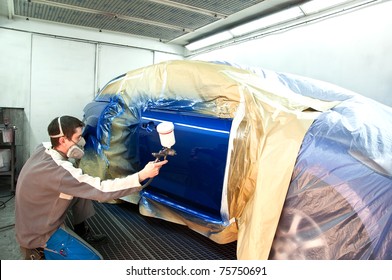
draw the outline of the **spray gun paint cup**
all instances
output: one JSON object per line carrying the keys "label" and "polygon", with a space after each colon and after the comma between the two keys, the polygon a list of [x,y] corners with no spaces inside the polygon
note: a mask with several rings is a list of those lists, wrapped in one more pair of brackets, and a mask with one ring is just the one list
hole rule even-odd
{"label": "spray gun paint cup", "polygon": [[161,144],[163,147],[170,148],[175,144],[174,130],[174,126],[172,122],[163,122],[157,125],[157,131],[159,134]]}

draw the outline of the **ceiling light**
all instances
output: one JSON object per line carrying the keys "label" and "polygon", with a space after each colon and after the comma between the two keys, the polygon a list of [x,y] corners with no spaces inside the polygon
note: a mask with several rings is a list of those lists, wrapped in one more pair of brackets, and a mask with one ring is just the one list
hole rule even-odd
{"label": "ceiling light", "polygon": [[192,51],[195,50],[208,46],[221,42],[228,40],[233,38],[233,35],[228,31],[224,31],[205,38],[194,42],[189,44],[185,46],[188,50]]}
{"label": "ceiling light", "polygon": [[300,6],[300,7],[303,11],[306,14],[310,14],[331,8],[339,5],[343,3],[346,3],[351,1],[353,0],[327,0],[329,1],[321,0],[314,0],[301,5]]}
{"label": "ceiling light", "polygon": [[230,31],[234,36],[238,36],[242,35],[258,30],[274,25],[281,23],[304,16],[303,13],[299,7],[294,7],[289,9],[281,11],[261,18],[242,25],[236,27],[230,30]]}

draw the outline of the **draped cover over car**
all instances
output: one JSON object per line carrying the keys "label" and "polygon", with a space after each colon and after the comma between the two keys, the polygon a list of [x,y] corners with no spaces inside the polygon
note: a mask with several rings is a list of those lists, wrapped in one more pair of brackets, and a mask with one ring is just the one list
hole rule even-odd
{"label": "draped cover over car", "polygon": [[392,159],[391,108],[357,94],[330,84],[303,77],[259,69],[245,68],[229,64],[197,61],[168,61],[131,71],[110,81],[85,109],[86,156],[82,159],[81,166],[85,172],[104,178],[121,177],[138,171],[145,163],[154,159],[151,154],[161,148],[155,126],[164,121],[172,121],[175,127],[177,155],[168,158],[169,162],[149,185],[135,196],[121,198],[132,203],[138,203],[141,214],[183,224],[220,244],[238,240],[237,255],[238,259],[392,259]]}

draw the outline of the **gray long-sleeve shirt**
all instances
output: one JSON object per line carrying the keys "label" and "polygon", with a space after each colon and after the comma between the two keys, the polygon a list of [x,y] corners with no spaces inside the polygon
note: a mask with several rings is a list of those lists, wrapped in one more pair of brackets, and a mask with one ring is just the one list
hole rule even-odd
{"label": "gray long-sleeve shirt", "polygon": [[83,173],[80,168],[76,168],[56,150],[40,145],[24,165],[19,175],[16,189],[15,220],[16,238],[21,247],[32,248],[43,247],[52,234],[63,224],[66,217],[67,210],[73,198],[76,197],[100,201],[106,201],[128,195],[141,189],[141,185],[137,173],[119,179],[101,181],[100,177],[93,177]]}

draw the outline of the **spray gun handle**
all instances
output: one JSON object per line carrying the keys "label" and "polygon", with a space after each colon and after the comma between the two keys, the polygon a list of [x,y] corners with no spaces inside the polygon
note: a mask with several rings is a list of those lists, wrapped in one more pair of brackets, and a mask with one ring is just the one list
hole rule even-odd
{"label": "spray gun handle", "polygon": [[[164,159],[165,160],[168,155],[172,156],[176,155],[176,151],[175,150],[170,148],[164,147],[157,153],[152,153],[152,155],[156,158],[154,162],[156,162],[160,161],[160,158],[163,157]],[[141,187],[143,188],[147,186],[152,182],[153,178],[151,178]]]}

